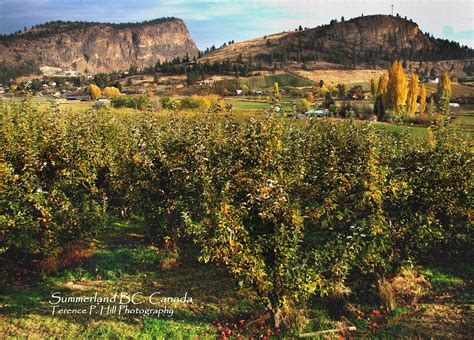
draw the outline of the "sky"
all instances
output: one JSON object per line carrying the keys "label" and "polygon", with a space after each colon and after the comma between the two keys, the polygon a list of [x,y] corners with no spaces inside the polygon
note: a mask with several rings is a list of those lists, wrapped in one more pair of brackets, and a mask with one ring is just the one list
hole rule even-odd
{"label": "sky", "polygon": [[164,1],[160,0],[0,0],[0,33],[11,33],[20,29],[48,21],[57,20],[115,22],[135,22],[170,16],[178,17],[184,20],[193,39],[201,50],[213,45],[218,46],[230,40],[240,41],[286,30],[292,30],[299,26],[312,27],[328,23],[332,19],[339,19],[344,16],[346,20],[360,15],[381,14],[390,14],[392,3],[394,7],[394,13],[412,19],[417,23],[423,31],[431,33],[436,37],[457,41],[474,48],[474,0],[416,0],[292,0],[203,0],[199,1],[183,0]]}

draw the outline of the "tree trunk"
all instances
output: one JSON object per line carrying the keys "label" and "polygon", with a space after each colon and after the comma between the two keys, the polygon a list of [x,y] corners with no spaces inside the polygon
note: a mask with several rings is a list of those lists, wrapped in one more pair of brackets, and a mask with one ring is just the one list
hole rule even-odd
{"label": "tree trunk", "polygon": [[281,328],[282,316],[280,309],[276,309],[274,313],[273,314],[273,319],[274,327],[275,329],[279,329]]}
{"label": "tree trunk", "polygon": [[271,319],[273,326],[276,329],[280,329],[282,324],[282,316],[281,309],[270,305],[269,308]]}

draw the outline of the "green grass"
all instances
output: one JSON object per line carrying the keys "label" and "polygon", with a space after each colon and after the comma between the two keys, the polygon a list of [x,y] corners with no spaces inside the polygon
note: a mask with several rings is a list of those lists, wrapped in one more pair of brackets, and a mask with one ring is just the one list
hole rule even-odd
{"label": "green grass", "polygon": [[[4,317],[0,325],[0,334],[7,336],[41,338],[50,337],[123,338],[127,337],[151,339],[192,338],[206,333],[214,335],[215,329],[210,323],[214,320],[232,320],[237,317],[244,318],[263,308],[254,302],[253,293],[239,288],[223,268],[202,264],[196,261],[196,249],[191,245],[182,246],[184,250],[180,257],[180,266],[173,269],[161,269],[161,260],[167,257],[168,251],[148,244],[145,237],[146,227],[139,223],[117,221],[111,222],[107,232],[97,240],[91,240],[93,247],[93,253],[75,268],[70,268],[57,275],[51,275],[28,284],[19,284],[8,281],[8,277],[1,278],[5,287],[0,295],[0,309]],[[53,292],[61,292],[63,296],[90,296],[96,292],[102,296],[111,296],[116,292],[142,292],[144,297],[139,299],[145,308],[159,308],[163,306],[152,306],[148,304],[145,297],[156,291],[162,292],[160,296],[181,297],[186,292],[194,299],[191,304],[170,303],[168,307],[174,308],[173,317],[144,317],[117,315],[78,315],[52,316],[48,302]]]}
{"label": "green grass", "polygon": [[270,103],[262,102],[249,101],[235,100],[227,100],[228,103],[232,104],[234,109],[241,110],[260,110],[264,111],[266,110],[270,107]]}
{"label": "green grass", "polygon": [[98,279],[112,280],[115,281],[128,277],[149,271],[152,271],[159,266],[159,262],[162,257],[151,247],[139,246],[134,248],[126,247],[122,247],[113,249],[101,250],[92,255],[90,259],[81,267],[72,271],[65,272],[65,278],[69,280]]}
{"label": "green grass", "polygon": [[379,122],[374,122],[373,124],[376,129],[389,132],[396,133],[403,133],[407,132],[415,136],[424,136],[427,132],[427,128],[423,127],[416,126],[398,125]]}
{"label": "green grass", "polygon": [[[61,100],[57,100],[60,109],[65,110],[69,110],[73,112],[83,112],[89,109],[93,108],[93,102],[87,101],[67,101],[63,99]],[[39,110],[47,110],[50,106],[51,99],[46,97],[32,97],[32,104]],[[129,108],[110,108],[111,112],[120,113],[127,113],[134,112],[134,110]],[[10,98],[2,100],[7,104],[11,102],[14,103],[18,102],[23,98]]]}
{"label": "green grass", "polygon": [[[222,267],[198,263],[195,259],[198,251],[191,243],[181,246],[180,267],[164,270],[159,264],[167,255],[167,251],[151,245],[146,240],[146,227],[142,223],[116,220],[110,222],[107,232],[96,240],[91,240],[93,247],[92,254],[77,266],[29,284],[19,284],[11,280],[0,293],[0,307],[3,318],[0,324],[0,333],[5,336],[41,338],[52,337],[110,338],[177,339],[202,337],[208,333],[212,339],[217,329],[210,323],[215,320],[222,323],[241,319],[250,320],[264,310],[252,292],[238,287]],[[361,336],[391,337],[430,334],[434,336],[441,334],[452,335],[465,320],[471,320],[460,305],[473,306],[471,285],[474,277],[474,266],[467,264],[450,267],[425,267],[419,269],[430,281],[436,294],[443,294],[447,291],[457,296],[455,304],[448,300],[441,305],[422,302],[420,311],[416,311],[413,306],[402,306],[387,315],[377,329],[371,328],[369,318],[351,319]],[[144,317],[117,315],[78,315],[52,316],[48,302],[52,292],[61,292],[63,296],[87,296],[97,292],[102,296],[111,296],[115,292],[142,292],[145,297],[156,290],[162,292],[162,296],[182,296],[186,290],[193,299],[193,304],[170,304],[175,309],[172,317]],[[336,324],[328,315],[328,307],[320,302],[308,305],[307,314],[310,322],[302,329],[290,331],[295,336],[300,333],[334,328]],[[363,306],[359,307],[367,313],[378,306]],[[463,326],[463,335],[469,330]],[[145,308],[155,307],[144,303]],[[1,281],[9,280],[5,275]],[[450,317],[457,320],[450,323]]]}
{"label": "green grass", "polygon": [[474,105],[470,104],[464,104],[459,108],[453,109],[454,113],[454,117],[453,126],[459,130],[469,132],[470,134],[474,134]]}
{"label": "green grass", "polygon": [[[227,102],[233,105],[233,108],[239,110],[260,111],[264,112],[264,111],[268,110],[271,106],[271,102],[252,101],[229,99],[228,98]],[[291,108],[291,104],[287,103],[282,103],[281,106],[283,110],[290,110]]]}

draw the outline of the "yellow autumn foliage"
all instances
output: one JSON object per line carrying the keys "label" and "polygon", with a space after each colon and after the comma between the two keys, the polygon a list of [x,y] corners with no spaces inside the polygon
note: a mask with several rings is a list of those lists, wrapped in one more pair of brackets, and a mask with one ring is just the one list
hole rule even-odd
{"label": "yellow autumn foliage", "polygon": [[111,99],[113,98],[121,95],[120,90],[115,87],[105,87],[103,91],[103,93],[107,98]]}
{"label": "yellow autumn foliage", "polygon": [[408,88],[407,106],[407,110],[408,114],[412,115],[416,112],[417,108],[417,100],[419,91],[419,87],[418,83],[419,79],[417,75],[416,74],[412,72],[410,75],[410,82]]}
{"label": "yellow autumn foliage", "polygon": [[101,96],[101,92],[100,88],[96,85],[94,84],[90,84],[89,89],[89,93],[91,100],[95,100],[94,101]]}

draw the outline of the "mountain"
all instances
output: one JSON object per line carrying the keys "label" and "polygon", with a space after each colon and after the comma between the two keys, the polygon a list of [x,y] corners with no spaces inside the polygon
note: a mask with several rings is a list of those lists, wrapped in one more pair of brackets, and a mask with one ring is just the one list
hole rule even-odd
{"label": "mountain", "polygon": [[395,58],[423,62],[445,60],[466,60],[474,57],[474,51],[466,46],[462,46],[458,43],[434,38],[430,35],[422,32],[417,24],[412,21],[395,16],[379,15],[370,15],[339,22],[333,19],[330,24],[313,28],[279,33],[238,43],[228,45],[205,54],[201,56],[200,61],[221,62],[229,58],[230,61],[250,61],[271,67],[295,64],[301,68],[316,63],[330,68],[337,67],[347,67],[352,68],[360,66],[371,67],[380,66],[384,67]]}
{"label": "mountain", "polygon": [[187,28],[182,20],[175,18],[163,18],[139,23],[117,24],[81,22],[68,22],[56,21],[36,26],[29,30],[6,36],[0,37],[0,68],[10,68],[27,71],[33,67],[50,66],[54,67],[71,68],[78,71],[92,73],[126,70],[132,65],[140,69],[154,65],[157,61],[171,60],[177,57],[184,58],[188,55],[191,59],[198,54],[198,49],[190,36]]}

